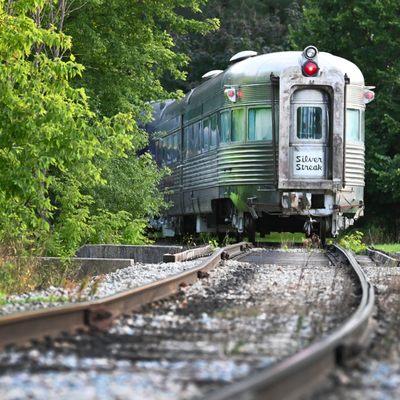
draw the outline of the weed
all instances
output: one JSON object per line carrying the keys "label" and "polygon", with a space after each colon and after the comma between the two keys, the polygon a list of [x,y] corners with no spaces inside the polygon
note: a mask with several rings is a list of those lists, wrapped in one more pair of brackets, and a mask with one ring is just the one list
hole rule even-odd
{"label": "weed", "polygon": [[357,231],[353,232],[345,235],[341,237],[339,241],[339,245],[356,253],[360,253],[366,250],[367,246],[364,244],[362,240],[364,235],[363,232]]}
{"label": "weed", "polygon": [[90,276],[84,276],[81,281],[79,286],[77,294],[78,300],[81,300],[83,296],[85,290],[88,286],[90,282],[91,278]]}
{"label": "weed", "polygon": [[89,296],[92,297],[97,293],[99,286],[104,277],[100,275],[101,276],[99,276],[95,278],[93,283],[91,287],[90,288],[89,292]]}

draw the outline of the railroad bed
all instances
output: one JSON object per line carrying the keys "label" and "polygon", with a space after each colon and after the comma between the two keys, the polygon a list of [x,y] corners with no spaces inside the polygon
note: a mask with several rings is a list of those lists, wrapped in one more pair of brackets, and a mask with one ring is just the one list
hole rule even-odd
{"label": "railroad bed", "polygon": [[282,361],[340,326],[349,318],[359,305],[360,297],[355,295],[359,288],[356,280],[348,278],[355,273],[350,267],[318,250],[285,252],[276,250],[256,249],[226,262],[212,272],[199,274],[202,279],[191,285],[182,285],[178,294],[172,298],[147,305],[141,311],[119,318],[107,333],[92,332],[66,336],[38,343],[25,349],[12,348],[0,354],[0,397],[6,399],[26,398],[95,398],[142,399],[235,398],[241,393],[247,393],[252,386],[255,393],[264,390],[260,383],[251,381],[276,367]]}

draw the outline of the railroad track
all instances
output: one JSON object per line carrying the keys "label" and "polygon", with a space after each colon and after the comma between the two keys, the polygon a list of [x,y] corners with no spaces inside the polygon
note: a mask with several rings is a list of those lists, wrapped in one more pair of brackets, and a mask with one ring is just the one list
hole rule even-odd
{"label": "railroad track", "polygon": [[[208,385],[205,398],[213,400],[232,399],[274,399],[293,398],[310,391],[333,369],[346,350],[351,350],[363,340],[373,308],[374,296],[373,290],[352,254],[336,246],[328,255],[334,264],[346,262],[359,291],[358,304],[354,304],[352,313],[333,331],[292,355],[265,367],[260,367],[258,358],[252,354],[251,359],[255,368],[250,377],[232,377],[235,383],[227,385]],[[192,283],[220,264],[221,259],[233,258],[239,262],[245,257],[254,257],[249,261],[254,264],[261,253],[243,255],[247,245],[240,243],[220,250],[195,269],[150,285],[117,295],[105,300],[38,312],[28,313],[18,316],[9,316],[0,318],[1,344],[6,344],[10,337],[3,334],[14,335],[14,341],[23,342],[32,337],[41,337],[45,334],[55,335],[61,331],[71,331],[77,328],[104,327],[109,325],[111,318],[121,314],[127,314],[131,310],[137,310],[146,304],[166,297],[180,290],[185,290],[186,285]],[[148,362],[159,359],[161,353],[166,360],[175,360],[179,352],[182,361],[195,362],[198,353],[211,363],[213,359],[213,347],[209,351],[199,348],[187,352],[184,347],[189,333],[176,326],[175,320],[171,322],[169,332],[160,333],[161,327],[157,326],[152,330],[142,330],[133,340],[119,334],[120,338],[127,341],[129,354],[118,353],[119,357]],[[301,263],[310,267],[321,262],[322,256],[317,253],[310,257],[309,253],[301,253]],[[84,336],[74,343],[74,337],[70,339],[75,346],[85,346],[89,349],[87,355],[92,356],[97,350],[90,343],[90,337]],[[283,265],[292,264],[297,257],[299,263],[299,253],[282,253],[279,263]],[[114,350],[113,336],[104,335],[100,342],[106,353]],[[154,344],[160,342],[163,334],[166,343],[170,343],[174,339],[183,345],[176,348],[159,348]],[[202,333],[205,325],[201,323],[198,335],[190,339],[196,341],[203,340],[205,336],[212,334],[213,327]],[[231,351],[231,355],[237,364],[248,355],[242,352]],[[245,272],[250,278],[254,273],[254,269],[248,268]],[[208,297],[208,301],[212,306],[217,300]],[[161,303],[159,315],[166,315]],[[240,293],[232,301],[243,300]],[[185,322],[190,326],[196,328],[189,319]],[[178,307],[185,307],[182,301],[178,301]],[[232,285],[240,284],[239,280]]]}
{"label": "railroad track", "polygon": [[177,292],[182,285],[192,284],[204,274],[218,266],[222,260],[240,253],[248,247],[247,243],[242,242],[224,248],[216,252],[209,257],[200,265],[182,273],[147,285],[118,293],[112,296],[97,300],[84,302],[46,309],[31,311],[21,312],[0,317],[0,349],[9,344],[23,344],[33,339],[38,339],[59,334],[63,332],[69,332],[94,328],[99,329],[106,329],[117,316],[137,310],[142,306],[169,296]]}

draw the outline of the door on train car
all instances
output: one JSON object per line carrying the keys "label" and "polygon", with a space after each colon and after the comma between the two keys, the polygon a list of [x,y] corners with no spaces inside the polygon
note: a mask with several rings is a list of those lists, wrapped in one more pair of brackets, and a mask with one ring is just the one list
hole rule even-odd
{"label": "door on train car", "polygon": [[330,173],[329,169],[329,97],[324,91],[315,89],[299,89],[293,93],[291,100],[290,160],[290,172],[291,178],[298,179],[328,179]]}

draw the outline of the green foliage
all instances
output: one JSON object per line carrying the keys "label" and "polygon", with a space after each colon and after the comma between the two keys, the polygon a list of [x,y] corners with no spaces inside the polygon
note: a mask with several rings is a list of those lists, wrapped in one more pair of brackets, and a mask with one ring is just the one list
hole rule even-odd
{"label": "green foliage", "polygon": [[323,51],[327,51],[352,61],[362,70],[367,84],[376,85],[376,100],[367,106],[366,119],[366,197],[367,211],[376,209],[380,205],[385,204],[386,220],[390,219],[396,227],[397,238],[400,234],[400,215],[398,209],[400,182],[400,34],[400,3],[396,0],[359,0],[355,1],[337,0],[306,0],[303,10],[303,16],[299,23],[293,26],[290,35],[292,46],[297,49],[303,49],[306,45],[313,44]]}
{"label": "green foliage", "polygon": [[[147,101],[169,98],[176,95],[165,90],[161,84],[161,79],[166,73],[174,79],[185,79],[183,68],[188,64],[188,58],[185,54],[175,51],[173,35],[185,35],[195,31],[201,35],[219,26],[217,21],[211,18],[201,21],[195,18],[206,0],[150,0],[140,1],[118,0],[76,0],[74,8],[82,7],[78,12],[72,13],[66,20],[66,30],[74,39],[73,52],[78,55],[78,60],[87,67],[84,77],[84,84],[97,109],[103,114],[112,115],[118,111],[133,112],[136,118],[140,116]],[[193,14],[193,18],[184,17],[184,12]]]}
{"label": "green foliage", "polygon": [[[203,74],[213,69],[223,69],[228,66],[229,58],[237,52],[245,50],[254,50],[260,53],[265,53],[285,50],[288,48],[287,35],[289,22],[299,14],[298,0],[232,0],[228,1],[214,0],[209,0],[204,7],[203,14],[207,17],[217,17],[220,21],[220,29],[216,32],[211,32],[207,34],[181,34],[176,37],[177,49],[189,55],[191,61],[188,67],[188,83],[180,82],[181,88],[187,91],[199,83]],[[168,80],[168,86],[176,87],[176,78]]]}
{"label": "green foliage", "polygon": [[113,160],[105,169],[104,176],[106,180],[105,184],[97,187],[94,193],[95,207],[109,210],[113,212],[125,211],[131,214],[134,219],[140,219],[155,216],[165,205],[162,193],[158,189],[160,181],[169,171],[166,169],[159,171],[151,155],[148,152],[138,157],[134,152],[129,152],[126,158],[121,158]]}
{"label": "green foliage", "polygon": [[339,245],[356,253],[364,252],[367,248],[367,246],[362,242],[364,234],[360,231],[356,231],[351,233],[346,234],[340,238],[339,243]]}
{"label": "green foliage", "polygon": [[62,52],[68,52],[71,46],[70,38],[52,29],[43,29],[34,22],[30,15],[43,5],[43,1],[34,2],[21,0],[15,3],[12,15],[5,13],[4,2],[0,2],[0,57],[2,61],[0,73],[0,241],[22,239],[29,245],[37,248],[45,244],[65,254],[71,254],[88,234],[91,216],[89,207],[93,201],[90,192],[97,185],[104,183],[101,167],[108,159],[123,157],[126,149],[132,148],[132,133],[136,124],[129,114],[119,114],[110,118],[100,118],[90,110],[85,90],[71,87],[70,80],[81,77],[83,66],[75,62],[72,54],[62,59],[49,57],[43,49],[57,47]]}
{"label": "green foliage", "polygon": [[102,212],[92,217],[90,225],[91,229],[86,241],[90,243],[118,243],[141,244],[146,244],[150,242],[143,233],[148,223],[144,220],[138,220],[132,219],[132,215],[125,211],[121,211],[114,213],[102,209]]}

